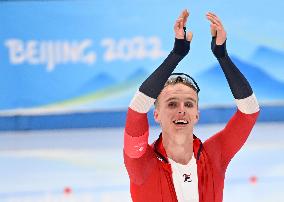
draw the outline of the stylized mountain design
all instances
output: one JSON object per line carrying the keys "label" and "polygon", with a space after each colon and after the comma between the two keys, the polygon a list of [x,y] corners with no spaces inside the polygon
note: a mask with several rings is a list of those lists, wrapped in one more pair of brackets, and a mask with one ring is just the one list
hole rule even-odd
{"label": "stylized mountain design", "polygon": [[263,69],[263,70],[271,75],[271,76],[276,78],[281,81],[284,81],[284,52],[263,46],[259,46],[253,54],[251,58],[251,63],[256,65]]}
{"label": "stylized mountain design", "polygon": [[126,108],[130,102],[132,97],[135,93],[141,83],[145,78],[147,76],[147,72],[142,68],[138,68],[124,80],[120,82],[115,81],[112,77],[105,73],[102,73],[85,83],[85,85],[81,87],[81,91],[72,96],[68,99],[51,104],[44,107],[77,107],[88,106],[94,109],[104,109],[111,105],[112,108],[116,107],[117,108]]}
{"label": "stylized mountain design", "polygon": [[75,93],[78,95],[80,95],[88,93],[97,91],[107,87],[115,85],[117,82],[116,80],[106,73],[103,73],[103,72],[95,76],[89,80],[84,84],[81,86],[78,92]]}
{"label": "stylized mountain design", "polygon": [[121,82],[117,82],[116,80],[106,73],[101,73],[97,75],[93,78],[91,79],[81,86],[79,92],[76,92],[77,95],[82,95],[95,92],[99,90],[105,89],[116,85],[124,85],[122,86],[129,85],[135,85],[133,82],[138,84],[143,79],[146,77],[147,73],[144,69],[145,68],[138,68],[123,81]]}
{"label": "stylized mountain design", "polygon": [[145,80],[148,75],[148,72],[142,67],[141,67],[137,69],[127,77],[127,80],[139,79],[144,78]]}
{"label": "stylized mountain design", "polygon": [[118,96],[115,97],[115,102],[113,102],[113,97],[99,100],[95,102],[95,107],[104,108],[109,104],[110,105],[114,108],[119,108],[117,109],[125,108],[128,106],[132,98],[139,87],[149,74],[143,67],[139,67],[133,72],[122,82],[118,84],[120,87]]}
{"label": "stylized mountain design", "polygon": [[29,66],[25,67],[24,66],[12,68],[10,66],[6,66],[1,68],[1,74],[5,75],[6,79],[1,80],[0,94],[5,96],[0,96],[0,110],[5,109],[3,110],[9,109],[24,108],[37,107],[46,104],[58,101],[59,100],[66,99],[73,90],[73,86],[69,85],[71,81],[76,84],[75,81],[71,80],[70,71],[66,79],[62,79],[62,75],[66,75],[66,71],[60,71],[60,73],[53,73],[47,74],[46,71],[39,68],[30,68]]}
{"label": "stylized mountain design", "polygon": [[128,106],[132,98],[139,87],[143,81],[147,78],[148,74],[148,73],[143,67],[139,67],[126,78],[123,82],[119,83],[120,87],[118,96],[115,97],[115,103],[113,100],[114,98],[112,97],[96,101],[96,102],[94,107],[99,108],[104,108],[107,106],[111,106],[118,109],[125,108]]}
{"label": "stylized mountain design", "polygon": [[[250,64],[239,59],[235,57],[231,57],[234,63],[246,77],[250,83],[256,95],[260,101],[267,101],[284,100],[284,83],[276,80],[262,70],[258,67]],[[196,79],[201,88],[200,97],[200,102],[204,104],[223,104],[232,102],[233,98],[224,75],[219,65],[218,64],[198,75]]]}

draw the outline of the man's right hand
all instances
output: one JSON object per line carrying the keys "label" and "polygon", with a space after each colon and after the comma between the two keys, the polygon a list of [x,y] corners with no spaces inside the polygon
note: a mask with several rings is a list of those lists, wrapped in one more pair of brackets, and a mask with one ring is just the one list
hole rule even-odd
{"label": "man's right hand", "polygon": [[[174,27],[175,34],[175,38],[180,39],[184,39],[185,37],[184,27],[186,27],[186,23],[189,16],[189,13],[186,8],[185,10],[183,10],[179,17],[176,21]],[[193,35],[191,31],[188,31],[186,36],[186,40],[191,42]]]}

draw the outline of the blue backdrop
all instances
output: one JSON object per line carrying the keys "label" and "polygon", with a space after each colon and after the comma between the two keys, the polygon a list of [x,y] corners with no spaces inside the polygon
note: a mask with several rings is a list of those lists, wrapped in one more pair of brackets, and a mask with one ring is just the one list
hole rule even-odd
{"label": "blue backdrop", "polygon": [[[182,8],[186,8],[191,12],[187,27],[194,33],[190,54],[181,62],[176,71],[188,73],[195,77],[201,88],[200,99],[201,109],[234,106],[233,99],[225,79],[210,49],[211,38],[209,24],[205,17],[207,11],[216,12],[222,20],[228,34],[227,48],[235,63],[249,80],[261,104],[272,106],[283,106],[284,94],[284,46],[283,41],[284,23],[281,15],[284,4],[281,0],[272,3],[263,0],[261,4],[249,1],[227,1],[223,0],[198,2],[192,0],[182,1],[143,0],[132,1],[128,0],[112,1],[65,1],[61,1],[1,1],[0,6],[0,113],[2,118],[9,118],[48,115],[84,112],[85,113],[101,111],[125,111],[132,96],[141,83],[163,60],[172,48],[174,36],[173,31],[173,25]],[[12,124],[17,125],[14,119]],[[3,122],[0,123],[4,129]]]}

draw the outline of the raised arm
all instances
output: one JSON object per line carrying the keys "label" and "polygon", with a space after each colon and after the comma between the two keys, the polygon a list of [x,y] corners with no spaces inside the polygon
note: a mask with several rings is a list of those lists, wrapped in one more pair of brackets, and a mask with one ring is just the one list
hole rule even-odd
{"label": "raised arm", "polygon": [[148,143],[149,129],[147,114],[151,107],[154,103],[163,88],[164,85],[170,75],[174,70],[180,61],[188,54],[190,47],[190,42],[192,38],[192,32],[185,33],[185,25],[189,14],[185,9],[174,24],[175,38],[174,48],[163,62],[142,84],[134,96],[129,106],[127,114],[126,123],[124,134],[124,158],[126,167],[131,180],[139,184],[143,179],[149,170],[150,162],[154,155]]}
{"label": "raised arm", "polygon": [[231,159],[243,145],[247,139],[255,123],[259,113],[259,106],[257,100],[249,83],[242,73],[239,70],[232,61],[229,56],[226,49],[226,32],[219,18],[215,14],[211,13],[207,13],[207,18],[211,23],[211,31],[212,37],[211,48],[213,53],[217,59],[224,73],[232,93],[235,99],[238,110],[230,120],[224,129],[206,141],[203,145],[209,145],[207,148],[215,151],[209,151],[218,158],[222,163],[225,170],[228,164]]}

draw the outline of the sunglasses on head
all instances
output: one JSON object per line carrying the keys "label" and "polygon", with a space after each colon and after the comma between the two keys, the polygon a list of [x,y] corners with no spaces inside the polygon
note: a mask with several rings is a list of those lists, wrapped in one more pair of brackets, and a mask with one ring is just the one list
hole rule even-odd
{"label": "sunglasses on head", "polygon": [[172,73],[165,84],[165,86],[169,85],[170,84],[180,83],[184,83],[184,84],[189,86],[196,90],[197,93],[201,92],[200,91],[200,89],[197,83],[192,77],[187,74],[183,73]]}

